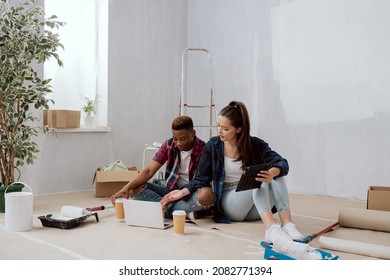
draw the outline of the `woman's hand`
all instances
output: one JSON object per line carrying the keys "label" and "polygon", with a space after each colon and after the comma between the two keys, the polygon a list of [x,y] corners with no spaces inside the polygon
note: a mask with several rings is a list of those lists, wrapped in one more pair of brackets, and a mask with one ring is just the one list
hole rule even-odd
{"label": "woman's hand", "polygon": [[183,189],[181,190],[174,190],[169,193],[162,198],[160,202],[162,206],[163,209],[166,209],[167,205],[171,203],[179,200],[183,197],[189,194],[189,190],[187,189]]}
{"label": "woman's hand", "polygon": [[271,169],[267,170],[259,171],[261,172],[256,175],[259,176],[255,179],[258,181],[264,182],[266,183],[270,183],[273,179],[275,177],[279,175],[281,171],[280,169],[276,167],[272,167]]}

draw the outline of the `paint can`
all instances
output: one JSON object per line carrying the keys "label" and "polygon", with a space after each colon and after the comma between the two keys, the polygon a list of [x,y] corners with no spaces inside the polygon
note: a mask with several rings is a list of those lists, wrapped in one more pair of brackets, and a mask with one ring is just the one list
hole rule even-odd
{"label": "paint can", "polygon": [[16,182],[11,184],[22,184],[28,188],[31,192],[16,192],[6,193],[8,186],[5,192],[5,228],[10,231],[18,232],[32,230],[33,212],[33,195],[32,190],[27,184],[20,182]]}

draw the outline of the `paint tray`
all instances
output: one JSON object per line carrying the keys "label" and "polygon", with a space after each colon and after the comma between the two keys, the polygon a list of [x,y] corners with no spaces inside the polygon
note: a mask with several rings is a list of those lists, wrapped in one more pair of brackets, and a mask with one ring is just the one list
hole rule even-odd
{"label": "paint tray", "polygon": [[[275,251],[273,247],[273,243],[268,242],[264,241],[260,241],[262,242],[260,243],[263,248],[265,248],[264,255],[264,259],[267,260],[272,260],[270,259],[279,260],[297,260],[297,259],[282,253]],[[322,261],[323,260],[338,260],[339,258],[340,257],[330,253],[323,250],[317,249],[314,250],[320,253]]]}
{"label": "paint tray", "polygon": [[75,218],[71,218],[62,216],[58,213],[55,214],[48,214],[44,216],[39,216],[38,219],[40,219],[43,226],[46,227],[50,227],[64,229],[70,229],[79,226],[81,222],[85,221],[88,217],[95,216],[97,222],[99,222],[98,213],[92,213]]}

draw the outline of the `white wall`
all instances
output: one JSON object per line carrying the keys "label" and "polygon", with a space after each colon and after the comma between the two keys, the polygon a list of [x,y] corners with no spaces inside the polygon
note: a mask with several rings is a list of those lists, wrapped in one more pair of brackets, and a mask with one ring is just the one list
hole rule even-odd
{"label": "white wall", "polygon": [[208,46],[214,55],[218,107],[224,106],[232,99],[242,100],[248,105],[252,119],[252,134],[263,138],[290,161],[290,173],[287,178],[290,190],[296,192],[365,199],[368,185],[390,185],[390,150],[388,146],[390,135],[387,125],[390,119],[389,47],[390,19],[390,5],[388,1],[349,0],[335,1],[307,0],[281,1],[189,0],[189,45]]}
{"label": "white wall", "polygon": [[[45,138],[41,156],[34,170],[26,173],[41,192],[65,191],[74,188],[89,188],[93,170],[100,165],[114,159],[122,159],[126,164],[141,166],[144,144],[163,140],[170,136],[169,125],[178,110],[182,50],[186,47],[205,47],[212,52],[216,93],[217,112],[232,99],[242,100],[247,104],[252,118],[252,134],[262,138],[290,161],[290,172],[287,179],[290,191],[352,198],[365,199],[368,185],[390,185],[390,154],[389,111],[389,67],[390,21],[388,0],[346,0],[337,1],[303,0],[287,1],[265,0],[196,0],[180,1],[111,0],[110,4],[109,35],[109,97],[108,120],[112,133],[93,135],[62,135],[58,138]],[[206,76],[200,70],[189,82],[196,98],[203,96],[204,82],[198,81]],[[63,167],[56,169],[54,163]]]}

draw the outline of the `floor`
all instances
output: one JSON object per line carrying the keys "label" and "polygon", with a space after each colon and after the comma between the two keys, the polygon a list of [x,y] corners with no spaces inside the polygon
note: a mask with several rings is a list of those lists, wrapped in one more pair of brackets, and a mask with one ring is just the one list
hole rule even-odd
{"label": "floor", "polygon": [[[61,229],[42,226],[38,216],[59,212],[62,206],[69,205],[87,207],[110,204],[109,198],[96,198],[94,189],[83,191],[35,196],[33,202],[33,230],[22,232],[11,232],[4,227],[5,214],[0,212],[0,230],[1,250],[0,259],[11,260],[75,260],[79,259],[94,260],[196,260],[253,260],[264,259],[264,249],[258,244],[264,239],[264,227],[261,221],[224,224],[216,224],[208,217],[192,221],[186,221],[185,235],[175,235],[172,228],[162,230],[127,226],[124,222],[116,221],[114,209],[109,209],[98,211],[99,223],[93,216],[88,218],[77,227],[70,229]],[[360,201],[320,196],[311,196],[291,193],[290,198],[294,222],[303,234],[307,235],[320,231],[338,220],[339,210],[343,207],[365,209],[367,201]],[[373,242],[385,246],[390,246],[390,233],[339,227],[324,235],[347,240],[354,240],[369,243]],[[326,250],[337,255],[342,260],[362,260],[377,259],[377,257],[347,252]],[[319,237],[310,243],[313,247],[320,248]]]}

